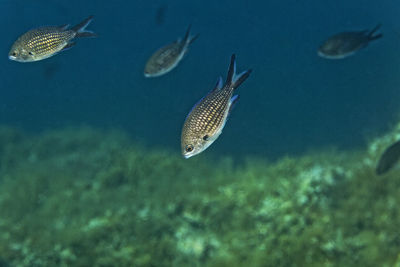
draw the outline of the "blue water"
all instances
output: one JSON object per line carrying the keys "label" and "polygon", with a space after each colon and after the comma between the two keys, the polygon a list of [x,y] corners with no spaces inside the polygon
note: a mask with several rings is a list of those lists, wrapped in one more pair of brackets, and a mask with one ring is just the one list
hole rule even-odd
{"label": "blue water", "polygon": [[[301,153],[310,149],[328,146],[347,148],[362,146],[367,137],[384,131],[398,118],[400,98],[399,62],[400,24],[398,17],[400,6],[398,1],[279,1],[115,1],[34,1],[0,0],[1,41],[0,46],[0,124],[16,126],[33,132],[78,125],[88,125],[103,129],[121,129],[128,132],[132,137],[152,148],[167,148],[180,153],[180,133],[185,117],[194,104],[212,88],[220,74],[225,78],[231,53],[236,53],[238,70],[253,68],[253,74],[239,89],[240,98],[220,138],[201,156],[214,155],[260,155],[272,158],[288,154]],[[97,39],[80,39],[75,47],[43,61],[25,64],[9,61],[7,55],[10,47],[17,37],[31,28],[47,25],[77,24],[92,13],[96,17],[88,28],[99,34]],[[317,57],[316,50],[323,39],[340,31],[372,28],[378,23],[382,23],[383,38],[352,57],[338,61],[330,61]],[[177,69],[160,78],[146,79],[142,73],[147,59],[156,49],[184,35],[188,24],[192,24],[192,34],[201,34]],[[166,5],[164,21],[161,25],[156,22],[157,9]]]}

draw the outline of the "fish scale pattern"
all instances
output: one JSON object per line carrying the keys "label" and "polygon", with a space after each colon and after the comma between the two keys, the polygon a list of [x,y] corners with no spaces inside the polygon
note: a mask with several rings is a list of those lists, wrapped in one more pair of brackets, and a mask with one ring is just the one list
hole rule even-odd
{"label": "fish scale pattern", "polygon": [[214,90],[207,95],[193,110],[188,117],[187,120],[188,127],[184,127],[185,131],[183,132],[183,136],[194,134],[194,135],[205,134],[211,136],[217,132],[221,127],[225,119],[226,115],[227,107],[232,96],[232,88],[223,88]]}
{"label": "fish scale pattern", "polygon": [[34,30],[27,33],[21,37],[21,42],[26,42],[27,47],[34,53],[37,55],[49,54],[54,53],[59,51],[72,39],[73,39],[76,33],[70,30],[66,31],[63,31],[56,27],[47,27]]}

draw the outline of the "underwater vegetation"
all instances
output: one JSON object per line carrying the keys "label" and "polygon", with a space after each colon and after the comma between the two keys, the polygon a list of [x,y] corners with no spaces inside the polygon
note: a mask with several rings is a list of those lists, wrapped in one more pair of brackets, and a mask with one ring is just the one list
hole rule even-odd
{"label": "underwater vegetation", "polygon": [[333,149],[312,152],[296,157],[287,156],[273,162],[260,158],[249,158],[234,166],[232,158],[223,158],[215,162],[201,158],[186,161],[176,152],[145,149],[120,132],[103,132],[90,128],[71,128],[31,135],[12,128],[0,127],[0,266],[400,266],[400,213],[398,208],[400,200],[400,184],[399,167],[379,177],[375,173],[376,164],[383,150],[400,137],[400,123],[388,135],[371,139],[366,148],[355,151],[340,151]]}

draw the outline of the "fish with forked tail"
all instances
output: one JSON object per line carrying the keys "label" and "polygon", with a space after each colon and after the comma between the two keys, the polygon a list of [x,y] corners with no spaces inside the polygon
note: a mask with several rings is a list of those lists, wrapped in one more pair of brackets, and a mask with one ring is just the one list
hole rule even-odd
{"label": "fish with forked tail", "polygon": [[375,34],[381,26],[379,23],[373,30],[354,31],[348,32],[343,32],[332,36],[322,43],[318,50],[318,55],[324,58],[331,59],[340,59],[345,58],[355,53],[361,49],[366,47],[371,41],[379,39],[384,35],[380,34]]}
{"label": "fish with forked tail", "polygon": [[69,25],[55,26],[46,26],[31,30],[19,37],[12,46],[9,52],[9,59],[20,62],[32,62],[42,60],[52,56],[75,45],[76,44],[72,40],[78,37],[93,37],[97,36],[95,33],[85,30],[92,20],[94,16],[90,16],[77,25],[69,29]]}
{"label": "fish with forked tail", "polygon": [[252,70],[247,70],[239,74],[236,74],[236,67],[235,56],[233,53],[231,60],[225,85],[222,84],[222,78],[220,77],[214,89],[199,101],[191,110],[186,119],[183,126],[181,138],[181,148],[182,154],[186,159],[200,153],[209,147],[220,135],[226,122],[230,112],[238,99],[238,95],[233,95],[234,90],[240,86],[249,76]]}
{"label": "fish with forked tail", "polygon": [[165,74],[169,72],[177,66],[187,52],[190,45],[192,43],[198,38],[198,34],[194,36],[190,36],[190,31],[191,27],[190,24],[183,39],[184,40],[178,40],[159,49],[149,58],[145,66],[144,73],[144,77],[157,77]]}

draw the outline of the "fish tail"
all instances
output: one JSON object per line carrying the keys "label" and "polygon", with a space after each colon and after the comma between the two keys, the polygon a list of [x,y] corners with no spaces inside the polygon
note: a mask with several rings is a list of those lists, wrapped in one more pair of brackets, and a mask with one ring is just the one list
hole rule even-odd
{"label": "fish tail", "polygon": [[379,28],[380,30],[381,24],[377,24],[379,25],[376,25],[374,29],[371,30],[368,34],[368,38],[371,42],[371,40],[376,40],[382,37],[383,35],[384,34],[380,34],[374,35],[377,30],[378,32]]}
{"label": "fish tail", "polygon": [[252,71],[252,69],[247,70],[242,72],[238,74],[236,74],[236,62],[235,58],[236,58],[235,54],[232,54],[226,82],[226,86],[227,86],[233,90],[234,90],[240,86],[249,76]]}
{"label": "fish tail", "polygon": [[189,37],[188,41],[187,41],[189,45],[193,43],[199,36],[199,34],[195,34],[197,35],[191,36]]}
{"label": "fish tail", "polygon": [[379,39],[384,36],[382,35],[384,34],[376,34],[378,35],[370,36],[369,35],[369,39],[370,41]]}
{"label": "fish tail", "polygon": [[184,38],[182,42],[183,45],[189,45],[191,44],[198,38],[199,34],[197,34],[193,36],[190,35],[191,25],[191,23],[188,27],[188,28],[185,34]]}
{"label": "fish tail", "polygon": [[95,37],[98,35],[94,33],[94,32],[86,30],[86,27],[90,24],[93,19],[93,16],[90,16],[84,20],[80,23],[71,28],[72,31],[76,32],[76,37]]}
{"label": "fish tail", "polygon": [[182,43],[185,44],[187,43],[190,37],[191,24],[189,24],[189,25],[186,32],[183,40]]}

